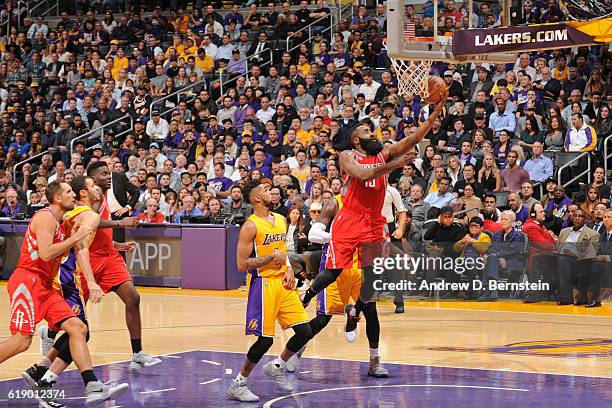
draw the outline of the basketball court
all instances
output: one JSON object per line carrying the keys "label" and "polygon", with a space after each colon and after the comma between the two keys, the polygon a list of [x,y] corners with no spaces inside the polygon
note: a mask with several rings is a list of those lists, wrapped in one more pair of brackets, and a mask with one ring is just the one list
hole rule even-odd
{"label": "basketball court", "polygon": [[[379,305],[382,359],[391,373],[388,379],[366,377],[369,356],[363,321],[356,343],[345,343],[343,332],[344,318],[337,315],[308,347],[301,365],[289,378],[297,387],[292,395],[284,394],[257,366],[250,382],[253,391],[262,397],[260,404],[249,404],[228,400],[225,393],[244,360],[245,353],[255,339],[244,335],[246,292],[237,290],[224,292],[149,288],[140,288],[144,348],[149,354],[162,356],[162,365],[136,371],[129,368],[130,346],[122,304],[115,295],[108,295],[100,305],[88,305],[88,315],[93,329],[89,348],[100,379],[130,382],[131,390],[117,401],[106,402],[106,407],[221,406],[307,407],[338,403],[342,406],[429,406],[493,406],[568,407],[582,405],[609,406],[612,402],[612,311],[610,304],[594,309],[545,303],[530,305],[508,301],[485,304],[470,302],[433,302],[407,301],[406,314],[396,315],[392,303],[383,302]],[[7,361],[0,368],[0,407],[37,407],[34,401],[22,399],[8,399],[9,391],[28,390],[19,373],[40,359],[37,338],[29,351]],[[59,379],[57,389],[64,390],[68,407],[84,407],[83,383],[77,370],[71,370]],[[278,326],[274,345],[264,363],[280,352],[293,331],[282,332]],[[5,285],[0,287],[0,321],[8,321],[8,300]],[[4,324],[0,336],[6,338],[10,334]],[[307,311],[314,316],[314,304]]]}

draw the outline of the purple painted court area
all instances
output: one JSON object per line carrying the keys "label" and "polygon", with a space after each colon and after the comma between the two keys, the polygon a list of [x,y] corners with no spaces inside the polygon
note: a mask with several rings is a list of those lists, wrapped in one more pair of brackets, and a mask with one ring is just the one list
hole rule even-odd
{"label": "purple painted court area", "polygon": [[[262,398],[259,404],[249,404],[228,400],[225,392],[244,361],[244,354],[202,351],[190,351],[161,357],[164,363],[146,370],[129,370],[129,363],[116,363],[97,367],[96,372],[102,380],[127,381],[131,386],[130,392],[114,402],[106,402],[105,407],[243,407],[249,406],[280,407],[312,407],[327,406],[346,407],[496,407],[549,407],[612,406],[612,379],[512,372],[393,364],[386,364],[392,376],[386,380],[366,377],[367,364],[362,362],[309,358],[304,358],[296,374],[289,377],[297,388],[290,397],[278,390],[275,383],[264,375],[259,364],[251,378],[251,390]],[[66,390],[67,397],[76,398],[63,401],[70,407],[84,407],[82,380],[76,370],[64,374],[57,387]],[[10,389],[26,389],[21,380],[0,381],[0,407],[36,407],[37,403],[21,400],[5,400]],[[272,357],[266,357],[262,362],[267,362]]]}

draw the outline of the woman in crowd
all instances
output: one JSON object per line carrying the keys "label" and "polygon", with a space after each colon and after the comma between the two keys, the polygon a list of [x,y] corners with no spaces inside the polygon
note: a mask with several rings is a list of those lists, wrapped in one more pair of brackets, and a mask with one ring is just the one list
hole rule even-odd
{"label": "woman in crowd", "polygon": [[451,179],[451,186],[454,186],[456,182],[463,178],[462,168],[461,163],[459,159],[456,154],[451,154],[448,159],[447,166],[447,174]]}
{"label": "woman in crowd", "polygon": [[499,141],[496,145],[494,149],[494,154],[499,167],[499,168],[503,169],[506,165],[507,155],[510,151],[513,146],[509,139],[508,131],[503,130],[499,132]]}
{"label": "woman in crowd", "polygon": [[478,180],[482,185],[486,192],[496,192],[500,191],[501,185],[501,173],[496,164],[495,159],[493,155],[487,152],[484,157],[482,166],[478,173]]}
{"label": "woman in crowd", "polygon": [[600,138],[604,138],[612,134],[612,121],[610,115],[610,105],[603,105],[600,109],[597,116],[594,127],[596,131],[597,136]]}
{"label": "woman in crowd", "polygon": [[522,147],[524,151],[531,152],[533,147],[533,143],[537,141],[544,142],[544,137],[540,131],[539,125],[535,116],[527,116],[526,119],[526,127],[520,136],[520,141],[519,139],[518,145]]}
{"label": "woman in crowd", "polygon": [[316,165],[320,169],[322,173],[326,173],[326,160],[320,157],[320,149],[318,143],[312,143],[308,148],[308,156],[307,165],[310,166]]}
{"label": "woman in crowd", "polygon": [[549,129],[546,135],[545,141],[545,145],[547,150],[563,150],[564,146],[564,140],[566,132],[565,122],[562,119],[560,115],[549,118]]}
{"label": "woman in crowd", "polygon": [[606,83],[601,76],[601,72],[598,68],[594,68],[591,73],[585,87],[583,95],[583,100],[590,100],[591,95],[595,92],[599,92],[603,95],[606,95],[607,90],[606,87]]}
{"label": "woman in crowd", "polygon": [[571,105],[571,113],[566,120],[566,124],[568,129],[572,128],[571,117],[574,113],[578,113],[582,114],[583,120],[585,124],[588,124],[590,120],[588,116],[583,114],[583,111],[582,106],[580,102],[573,102]]}
{"label": "woman in crowd", "polygon": [[593,221],[594,217],[593,216],[593,212],[596,204],[601,201],[599,195],[599,188],[591,184],[591,185],[587,186],[586,191],[586,199],[581,205],[580,203],[580,208],[585,212],[586,216],[589,221]]}
{"label": "woman in crowd", "polygon": [[436,153],[436,148],[432,145],[427,145],[423,153],[422,158],[421,170],[427,180],[427,175],[430,175],[433,170],[433,165],[432,167],[431,161],[433,157]]}
{"label": "woman in crowd", "polygon": [[469,183],[464,186],[464,195],[457,199],[456,203],[462,205],[464,210],[471,210],[464,214],[466,218],[463,218],[461,222],[465,224],[470,219],[475,216],[478,216],[482,207],[482,202],[479,198],[474,195],[474,187]]}
{"label": "woman in crowd", "polygon": [[320,182],[315,182],[312,186],[309,198],[307,198],[305,202],[305,205],[308,209],[314,203],[322,203],[323,184]]}

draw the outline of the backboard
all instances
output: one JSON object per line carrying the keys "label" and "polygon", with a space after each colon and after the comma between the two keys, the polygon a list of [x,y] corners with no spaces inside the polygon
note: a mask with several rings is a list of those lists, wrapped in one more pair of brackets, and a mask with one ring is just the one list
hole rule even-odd
{"label": "backboard", "polygon": [[[437,0],[387,0],[387,55],[393,59],[417,61],[439,61],[451,63],[485,62],[494,63],[515,63],[517,54],[511,53],[488,53],[469,55],[455,56],[452,51],[452,32],[461,29],[495,27],[503,27],[510,21],[511,9],[511,0],[445,0],[446,9],[442,9]],[[462,8],[467,11],[466,15],[461,14]]]}

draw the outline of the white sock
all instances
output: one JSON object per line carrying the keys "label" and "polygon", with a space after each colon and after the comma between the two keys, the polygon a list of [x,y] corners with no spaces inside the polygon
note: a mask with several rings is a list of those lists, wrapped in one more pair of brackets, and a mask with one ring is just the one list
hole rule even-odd
{"label": "white sock", "polygon": [[380,349],[376,348],[370,348],[370,358],[371,360],[377,358],[379,356],[378,351]]}
{"label": "white sock", "polygon": [[242,382],[247,380],[247,377],[241,376],[243,375],[239,372],[235,380],[239,382]]}
{"label": "white sock", "polygon": [[47,371],[42,378],[41,381],[44,380],[48,382],[56,382],[58,378],[58,375],[54,374],[51,370],[47,370]]}
{"label": "white sock", "polygon": [[52,362],[48,357],[44,356],[39,364],[39,365],[48,368],[52,365]]}
{"label": "white sock", "polygon": [[286,364],[286,362],[281,359],[280,356],[276,358],[275,359],[273,362],[277,367],[281,368],[285,368]]}

